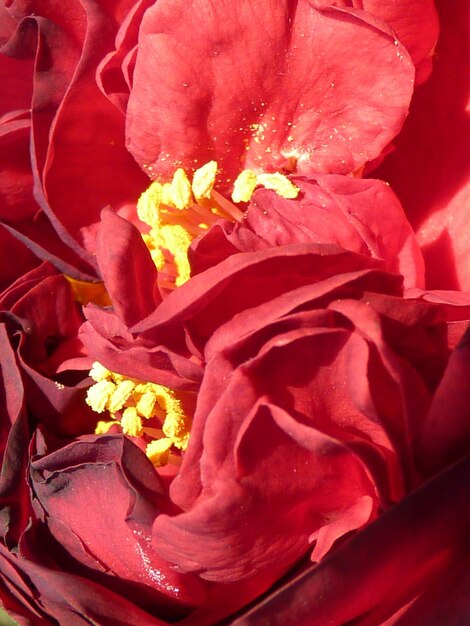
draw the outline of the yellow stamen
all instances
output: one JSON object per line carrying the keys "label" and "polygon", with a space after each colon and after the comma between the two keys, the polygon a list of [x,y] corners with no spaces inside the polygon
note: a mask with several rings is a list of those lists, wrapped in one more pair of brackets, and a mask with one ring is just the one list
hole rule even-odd
{"label": "yellow stamen", "polygon": [[172,440],[165,438],[155,440],[149,443],[146,448],[146,455],[154,465],[154,466],[159,467],[163,466],[167,464],[169,459],[169,455],[172,445]]}
{"label": "yellow stamen", "polygon": [[157,384],[139,381],[113,372],[95,362],[90,373],[97,382],[88,389],[87,402],[98,414],[107,410],[113,419],[109,421],[99,421],[94,432],[100,434],[106,433],[113,424],[119,424],[124,434],[134,437],[146,437],[146,441],[157,438],[158,442],[162,439],[167,443],[149,447],[159,466],[165,463],[171,447],[184,452],[188,445],[190,434],[191,420],[187,415],[180,400],[174,391]]}
{"label": "yellow stamen", "polygon": [[124,380],[115,386],[116,387],[108,401],[106,408],[110,413],[114,413],[118,411],[123,407],[130,396],[135,386],[134,382],[130,380]]}
{"label": "yellow stamen", "polygon": [[263,186],[274,191],[284,198],[296,198],[300,190],[286,177],[281,173],[267,174],[258,174],[251,170],[243,170],[235,181],[232,196],[232,203],[214,188],[217,178],[218,166],[216,161],[210,161],[194,172],[192,183],[184,170],[180,168],[175,171],[171,183],[154,181],[141,196],[137,204],[137,213],[140,219],[149,226],[151,231],[142,235],[159,273],[159,285],[167,290],[181,285],[190,278],[190,269],[187,254],[192,241],[195,237],[202,234],[221,217],[233,220],[241,220],[244,214],[235,203],[249,201],[256,187]]}
{"label": "yellow stamen", "polygon": [[153,228],[158,227],[160,220],[158,212],[163,200],[162,184],[156,181],[154,181],[141,195],[137,203],[137,214],[140,220]]}
{"label": "yellow stamen", "polygon": [[218,166],[216,161],[210,161],[196,171],[193,176],[192,189],[196,200],[209,199],[216,180]]}
{"label": "yellow stamen", "polygon": [[141,393],[142,395],[137,399],[136,408],[139,414],[146,419],[150,419],[154,415],[154,411],[157,400],[157,395],[156,391],[151,384],[140,384],[135,387],[136,396]]}
{"label": "yellow stamen", "polygon": [[235,181],[231,199],[236,203],[241,202],[249,202],[258,183],[258,178],[255,172],[251,170],[243,170]]}
{"label": "yellow stamen", "polygon": [[120,421],[123,433],[130,436],[134,437],[138,437],[142,436],[143,432],[143,423],[141,417],[139,416],[135,407],[127,407],[123,413]]}
{"label": "yellow stamen", "polygon": [[187,208],[192,204],[193,197],[192,196],[191,184],[186,173],[182,168],[178,168],[174,174],[171,185],[171,200],[173,205],[180,210]]}
{"label": "yellow stamen", "polygon": [[275,191],[277,195],[287,199],[293,199],[297,197],[300,191],[293,183],[284,175],[277,172],[272,174],[260,174],[257,176],[258,184],[268,189]]}
{"label": "yellow stamen", "polygon": [[111,421],[98,421],[98,422],[95,428],[95,434],[99,435],[103,435],[108,433],[111,427],[116,424],[119,425],[119,421],[113,420],[109,420]]}
{"label": "yellow stamen", "polygon": [[109,400],[117,386],[112,381],[102,380],[88,389],[86,402],[96,413],[102,413],[106,408]]}
{"label": "yellow stamen", "polygon": [[92,367],[89,373],[90,377],[96,382],[99,382],[103,380],[110,380],[112,376],[111,372],[101,364],[96,361],[92,363]]}

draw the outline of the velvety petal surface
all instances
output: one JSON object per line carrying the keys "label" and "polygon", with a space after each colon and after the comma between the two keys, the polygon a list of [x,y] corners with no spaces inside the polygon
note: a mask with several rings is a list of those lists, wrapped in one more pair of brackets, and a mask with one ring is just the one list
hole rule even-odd
{"label": "velvety petal surface", "polygon": [[[200,604],[204,596],[203,590],[196,578],[182,580],[155,552],[151,542],[150,531],[152,522],[160,507],[166,506],[162,489],[151,464],[137,448],[122,436],[93,438],[73,444],[34,462],[32,466],[32,477],[35,494],[47,518],[49,527],[63,545],[78,559],[83,559],[75,546],[84,543],[86,551],[96,562],[96,566],[117,576],[152,587],[159,602],[177,611],[178,603],[189,605]],[[93,511],[92,517],[87,514],[91,507]]]}
{"label": "velvety petal surface", "polygon": [[161,299],[156,285],[157,271],[149,253],[142,241],[140,233],[131,223],[115,214],[111,209],[105,209],[103,213],[96,245],[97,260],[115,312],[122,321],[128,326],[132,326],[152,313]]}
{"label": "velvety petal surface", "polygon": [[[1,51],[10,56],[22,58],[26,55],[34,59],[34,71],[32,101],[32,148],[31,157],[36,189],[36,197],[62,239],[76,254],[90,262],[91,257],[83,250],[94,252],[95,227],[98,222],[101,209],[111,202],[117,210],[135,201],[147,182],[123,146],[123,117],[100,91],[95,80],[96,67],[106,52],[113,48],[113,36],[134,2],[126,0],[115,3],[83,3],[76,1],[66,4],[36,0],[32,2],[14,2],[7,9],[19,27]],[[91,108],[94,115],[83,115],[84,111]]]}
{"label": "velvety petal surface", "polygon": [[403,275],[405,287],[424,286],[424,264],[420,250],[412,230],[396,197],[389,186],[378,180],[358,179],[342,176],[326,175],[307,180],[296,178],[292,179],[301,191],[300,197],[294,200],[287,200],[268,190],[257,190],[241,222],[218,224],[206,235],[196,240],[191,249],[190,257],[193,274],[206,269],[237,251],[247,252],[296,242],[335,243],[342,248],[387,261],[385,266],[388,271]]}

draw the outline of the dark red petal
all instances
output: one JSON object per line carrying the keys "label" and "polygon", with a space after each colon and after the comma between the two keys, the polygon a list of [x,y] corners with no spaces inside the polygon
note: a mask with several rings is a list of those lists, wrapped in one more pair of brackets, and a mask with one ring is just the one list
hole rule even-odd
{"label": "dark red petal", "polygon": [[[119,577],[152,587],[162,606],[177,608],[202,603],[204,596],[203,587],[196,578],[177,574],[156,554],[151,535],[151,526],[156,514],[166,506],[162,488],[152,465],[142,452],[124,437],[119,436],[89,437],[32,462],[32,478],[35,495],[44,510],[52,532],[59,532],[63,525],[70,533],[60,532],[65,547],[78,559],[83,558],[77,551],[73,535],[86,545],[86,551],[96,562],[95,568],[104,568]],[[51,524],[55,521],[62,523],[56,530]]]}
{"label": "dark red petal", "polygon": [[152,177],[169,176],[177,165],[192,169],[214,158],[222,166],[224,183],[244,166],[270,170],[282,167],[290,156],[298,159],[297,172],[327,172],[348,173],[378,155],[399,130],[406,115],[413,87],[414,67],[402,44],[395,45],[392,31],[383,32],[373,17],[345,9],[316,10],[307,0],[297,2],[266,0],[256,2],[227,0],[215,3],[159,0],[145,15],[142,23],[133,86],[127,112],[127,134],[129,150]]}
{"label": "dark red petal", "polygon": [[97,74],[97,83],[101,90],[123,114],[126,110],[131,86],[130,81],[130,70],[129,63],[131,57],[135,62],[135,56],[134,52],[137,46],[138,33],[143,15],[147,8],[153,4],[154,0],[137,0],[122,23],[116,37],[116,50],[106,55],[98,67]]}
{"label": "dark red petal", "polygon": [[421,454],[422,462],[427,471],[432,472],[457,459],[469,449],[470,443],[470,421],[468,417],[468,409],[470,401],[470,382],[469,378],[470,366],[470,330],[450,357],[446,370],[433,399],[427,419],[424,423],[420,438]]}
{"label": "dark red petal", "polygon": [[[24,56],[27,50],[36,57],[33,95],[31,104],[33,135],[32,161],[36,185],[36,197],[63,240],[79,254],[84,255],[83,248],[94,253],[95,229],[101,209],[110,203],[118,210],[134,203],[146,185],[146,179],[124,147],[124,118],[99,90],[95,78],[95,71],[102,58],[113,46],[113,36],[127,12],[135,3],[131,0],[122,0],[112,3],[96,3],[86,11],[81,2],[75,1],[62,5],[38,0],[33,3],[17,3],[9,10],[20,23],[16,34],[8,44],[7,52],[13,56]],[[94,114],[83,115],[83,111],[90,111]]]}
{"label": "dark red petal", "polygon": [[[351,525],[352,519],[348,509],[365,495],[370,496],[371,504],[375,499],[374,489],[359,459],[344,445],[308,425],[304,425],[274,405],[264,405],[262,401],[248,413],[244,412],[246,402],[235,401],[242,387],[247,399],[252,395],[244,376],[236,374],[230,382],[228,391],[217,404],[206,425],[202,461],[204,488],[198,500],[187,512],[174,517],[160,516],[155,523],[154,530],[159,539],[157,550],[184,571],[195,571],[208,580],[227,582],[248,578],[257,570],[265,585],[273,581],[308,550],[308,538],[325,521],[341,516],[350,518],[343,528]],[[221,444],[220,436],[222,431],[229,434],[229,440]],[[362,518],[360,525],[368,519],[374,507],[370,506],[366,519]],[[270,441],[270,446],[262,445],[261,441]]]}
{"label": "dark red petal", "polygon": [[424,262],[413,232],[397,199],[390,187],[381,181],[333,175],[323,175],[313,179],[292,179],[302,192],[296,200],[287,200],[269,190],[259,190],[255,193],[242,222],[235,224],[219,223],[193,245],[190,259],[197,273],[226,258],[237,251],[246,252],[293,243],[334,243],[345,249],[387,261],[385,267],[390,272],[403,274],[405,287],[424,286]]}

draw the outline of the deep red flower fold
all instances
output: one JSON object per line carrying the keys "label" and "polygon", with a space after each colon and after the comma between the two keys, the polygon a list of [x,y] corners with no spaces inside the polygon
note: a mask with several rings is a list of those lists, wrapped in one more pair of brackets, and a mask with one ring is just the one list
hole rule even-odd
{"label": "deep red flower fold", "polygon": [[[123,0],[110,6],[105,3],[96,3],[87,7],[76,1],[61,6],[45,2],[16,2],[7,8],[11,38],[1,50],[4,54],[21,59],[27,74],[33,64],[32,86],[24,82],[24,98],[32,92],[27,108],[31,108],[31,167],[37,204],[31,203],[33,212],[44,211],[58,235],[57,239],[65,244],[74,257],[72,275],[87,279],[97,276],[93,258],[89,253],[94,251],[94,231],[101,209],[111,203],[118,210],[133,204],[145,185],[145,179],[123,146],[123,117],[100,92],[95,81],[96,67],[106,52],[112,48],[113,34],[134,2]],[[37,253],[56,262],[52,250],[37,245],[39,235],[31,224],[18,224],[16,215],[10,211],[8,216],[1,215],[25,237]],[[84,117],[82,112],[91,107],[94,115]],[[14,172],[7,171],[7,176],[14,176]]]}

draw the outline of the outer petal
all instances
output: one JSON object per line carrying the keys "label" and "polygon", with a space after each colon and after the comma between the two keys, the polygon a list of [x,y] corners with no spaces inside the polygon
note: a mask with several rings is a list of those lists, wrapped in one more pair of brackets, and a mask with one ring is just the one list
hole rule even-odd
{"label": "outer petal", "polygon": [[465,336],[450,357],[445,373],[435,394],[430,409],[428,417],[424,424],[420,437],[422,463],[429,472],[435,471],[465,454],[470,447],[470,423],[468,417],[468,410],[470,399],[470,382],[469,378],[470,366],[470,330]]}
{"label": "outer petal", "polygon": [[[100,92],[95,81],[96,66],[106,51],[111,48],[113,32],[133,4],[133,0],[121,0],[117,3],[70,2],[64,10],[65,4],[35,0],[31,2],[15,2],[8,9],[10,14],[18,23],[18,30],[2,51],[6,54],[21,58],[28,54],[33,56],[35,69],[32,102],[32,149],[31,158],[36,190],[36,197],[62,239],[75,253],[89,264],[93,264],[92,256],[83,251],[94,252],[94,230],[102,208],[111,202],[118,209],[134,202],[145,185],[145,179],[123,146],[123,118]],[[83,117],[83,111],[89,109],[93,112]]]}
{"label": "outer petal", "polygon": [[444,1],[438,3],[441,22],[441,35],[436,52],[433,74],[428,82],[417,89],[412,105],[410,115],[397,141],[397,148],[374,174],[389,181],[400,199],[422,247],[426,265],[427,288],[470,290],[470,262],[468,252],[470,245],[470,232],[468,228],[470,217],[470,162],[467,155],[470,142],[468,71],[470,67],[469,31],[470,17],[470,5],[466,0]]}
{"label": "outer petal", "polygon": [[375,20],[346,9],[316,10],[308,0],[264,0],[254,3],[247,0],[209,3],[199,0],[189,5],[181,0],[159,0],[145,15],[141,27],[133,87],[127,113],[127,133],[129,150],[152,177],[169,175],[179,163],[191,169],[215,158],[222,166],[224,183],[244,166],[270,170],[284,166],[289,157],[297,158],[297,172],[329,172],[348,173],[378,155],[399,130],[406,115],[413,87],[414,69],[407,53],[388,31],[382,31]]}

